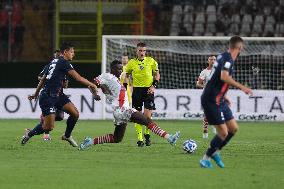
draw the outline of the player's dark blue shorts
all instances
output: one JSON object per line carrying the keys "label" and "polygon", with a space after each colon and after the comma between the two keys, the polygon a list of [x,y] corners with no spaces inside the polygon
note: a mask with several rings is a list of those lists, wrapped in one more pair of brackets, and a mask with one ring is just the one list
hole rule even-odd
{"label": "player's dark blue shorts", "polygon": [[39,99],[39,104],[42,111],[42,115],[45,116],[49,115],[50,114],[54,114],[56,110],[56,106],[55,106],[59,98],[58,96],[51,96],[44,91],[43,90],[40,94]]}
{"label": "player's dark blue shorts", "polygon": [[45,116],[49,115],[50,114],[55,114],[56,110],[61,110],[64,105],[72,101],[70,101],[70,100],[64,93],[58,96],[48,95],[46,92],[42,91],[39,98],[39,104],[42,111],[42,115]]}
{"label": "player's dark blue shorts", "polygon": [[201,100],[202,106],[204,110],[205,115],[208,121],[209,125],[217,125],[224,124],[225,122],[230,120],[234,118],[232,112],[228,106],[227,103],[224,102],[219,105],[218,106],[215,102],[209,101]]}
{"label": "player's dark blue shorts", "polygon": [[68,103],[71,102],[68,96],[63,93],[59,96],[57,103],[55,104],[56,110],[62,110],[63,106]]}

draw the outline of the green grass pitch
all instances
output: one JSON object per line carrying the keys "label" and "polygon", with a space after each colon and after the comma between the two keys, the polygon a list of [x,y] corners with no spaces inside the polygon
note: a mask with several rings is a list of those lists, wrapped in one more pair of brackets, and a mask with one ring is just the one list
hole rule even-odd
{"label": "green grass pitch", "polygon": [[[199,162],[210,141],[202,139],[201,121],[158,121],[160,126],[171,133],[180,130],[182,136],[175,147],[169,145],[165,140],[152,134],[152,146],[140,148],[136,147],[136,136],[133,124],[129,124],[123,141],[118,144],[105,144],[95,146],[86,151],[79,151],[60,139],[61,134],[65,131],[65,122],[57,122],[55,130],[51,133],[53,138],[51,142],[44,142],[39,136],[35,136],[24,146],[19,145],[24,128],[32,128],[39,120],[0,120],[0,189],[14,188],[35,189],[109,189],[113,188],[117,189],[132,189],[136,188],[147,189],[168,188],[172,189],[191,188],[203,188],[213,189],[232,188],[245,189],[282,188],[284,184],[284,122],[239,122],[240,129],[238,134],[222,152],[222,155],[226,168],[222,170],[213,164],[214,168],[210,170],[199,168]],[[73,133],[74,138],[80,143],[86,136],[96,136],[113,132],[112,121],[84,121],[80,120]],[[182,142],[189,138],[196,140],[198,145],[197,151],[193,154],[185,154],[181,148]],[[213,136],[211,131],[208,136]]]}

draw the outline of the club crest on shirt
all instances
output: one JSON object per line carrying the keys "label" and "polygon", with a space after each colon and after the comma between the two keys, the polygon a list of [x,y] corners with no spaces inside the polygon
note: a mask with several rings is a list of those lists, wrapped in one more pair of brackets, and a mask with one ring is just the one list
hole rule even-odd
{"label": "club crest on shirt", "polygon": [[145,67],[141,65],[139,66],[140,70],[143,70],[144,68]]}

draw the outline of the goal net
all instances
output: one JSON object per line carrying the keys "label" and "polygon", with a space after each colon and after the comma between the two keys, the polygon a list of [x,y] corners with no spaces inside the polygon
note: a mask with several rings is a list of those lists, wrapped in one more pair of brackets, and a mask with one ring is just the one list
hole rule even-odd
{"label": "goal net", "polygon": [[[159,88],[166,89],[192,89],[196,88],[195,84],[200,72],[207,66],[207,59],[209,55],[217,55],[227,50],[229,37],[189,37],[180,36],[176,37],[170,36],[103,36],[103,51],[102,72],[109,71],[109,65],[112,60],[116,59],[120,59],[123,53],[128,53],[130,59],[136,56],[136,44],[139,42],[145,42],[148,50],[148,54],[158,61],[161,74],[161,80],[159,84]],[[235,72],[233,76],[236,80],[254,89],[279,90],[284,90],[284,38],[272,38],[244,37],[245,45],[244,50],[236,61]]]}

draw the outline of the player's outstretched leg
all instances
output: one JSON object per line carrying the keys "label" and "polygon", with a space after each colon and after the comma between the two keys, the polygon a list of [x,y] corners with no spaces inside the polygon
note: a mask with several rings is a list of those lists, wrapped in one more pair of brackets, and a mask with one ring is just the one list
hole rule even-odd
{"label": "player's outstretched leg", "polygon": [[75,107],[73,103],[70,102],[66,104],[63,107],[64,110],[69,113],[69,116],[66,123],[67,126],[66,127],[65,133],[62,136],[62,140],[63,140],[67,141],[70,145],[74,147],[78,147],[78,145],[76,141],[75,141],[71,135],[72,132],[76,124],[79,117],[79,112],[76,107]]}
{"label": "player's outstretched leg", "polygon": [[44,131],[42,127],[42,124],[40,123],[36,126],[35,127],[35,128],[31,130],[32,129],[25,129],[25,133],[23,137],[22,136],[21,144],[24,145],[35,135],[39,135],[44,133]]}
{"label": "player's outstretched leg", "polygon": [[210,161],[211,157],[214,160],[219,167],[224,168],[224,163],[222,162],[219,150],[224,141],[224,137],[225,139],[227,134],[226,125],[222,124],[223,125],[219,125],[219,131],[218,135],[214,135],[216,136],[211,140],[210,147],[208,148],[206,153],[200,161],[200,166],[204,168],[211,168],[212,166],[211,162]]}
{"label": "player's outstretched leg", "polygon": [[96,137],[93,139],[87,136],[81,144],[80,143],[79,150],[84,150],[91,146],[100,144],[109,143],[117,143],[121,142],[124,136],[127,124],[125,123],[123,123],[119,125],[115,125],[115,129],[114,134],[107,134],[102,136]]}
{"label": "player's outstretched leg", "polygon": [[131,114],[131,118],[130,118],[134,123],[138,123],[146,126],[155,134],[166,139],[171,145],[175,145],[176,143],[176,142],[180,136],[180,132],[179,131],[172,135],[167,133],[167,132],[162,129],[155,123],[150,119],[145,117],[141,112],[135,112]]}
{"label": "player's outstretched leg", "polygon": [[79,150],[84,150],[91,146],[99,144],[110,143],[114,143],[114,138],[113,134],[107,134],[102,136],[96,137],[93,139],[90,137],[86,137],[83,142],[79,145]]}

